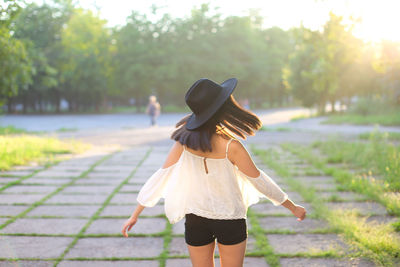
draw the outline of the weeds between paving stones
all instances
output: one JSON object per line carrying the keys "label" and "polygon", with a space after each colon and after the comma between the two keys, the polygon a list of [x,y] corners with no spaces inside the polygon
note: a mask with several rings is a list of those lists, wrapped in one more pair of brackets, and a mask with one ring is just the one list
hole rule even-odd
{"label": "weeds between paving stones", "polygon": [[59,187],[54,191],[37,201],[36,201],[28,208],[18,215],[11,218],[1,225],[0,226],[0,230],[2,229],[19,218],[23,217],[29,212],[36,207],[41,205],[42,204],[48,199],[55,195],[66,187],[72,184],[77,180],[86,176],[94,167],[102,162],[108,158],[112,156],[112,154],[111,154],[104,157],[91,166],[88,170],[85,171],[80,175],[70,180],[66,183]]}
{"label": "weeds between paving stones", "polygon": [[[355,211],[337,210],[331,211],[323,204],[323,200],[319,198],[317,194],[313,193],[310,195],[306,188],[302,191],[291,176],[286,176],[288,183],[295,186],[304,197],[309,199],[317,214],[317,217],[325,217],[330,225],[345,236],[347,243],[353,248],[357,249],[358,256],[366,257],[372,260],[377,264],[383,266],[394,266],[399,263],[400,242],[397,238],[393,228],[389,224],[369,223],[365,221],[367,217],[360,217]],[[293,144],[284,144],[282,147],[303,159],[306,159],[316,167],[325,170],[325,163],[321,158],[313,156],[310,148]],[[274,168],[277,172],[285,175],[289,174],[281,164],[276,160],[279,155],[276,151],[262,151],[258,150],[256,153],[261,154],[263,159]]]}
{"label": "weeds between paving stones", "polygon": [[124,185],[129,182],[128,181],[134,174],[151,152],[151,149],[149,149],[141,160],[134,169],[128,176],[128,177],[123,180],[106,199],[101,206],[89,220],[79,232],[74,239],[67,247],[61,255],[59,256],[53,266],[57,266],[58,263],[63,260],[65,256],[70,250],[78,241],[81,237],[83,237],[86,230],[91,224],[92,222],[98,218],[99,218],[99,215],[107,205],[113,197],[120,189],[123,185]]}

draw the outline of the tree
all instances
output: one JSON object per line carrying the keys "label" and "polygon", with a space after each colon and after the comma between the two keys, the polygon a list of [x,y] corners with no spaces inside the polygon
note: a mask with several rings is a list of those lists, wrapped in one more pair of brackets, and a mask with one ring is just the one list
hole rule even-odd
{"label": "tree", "polygon": [[18,94],[19,88],[27,86],[31,81],[31,62],[26,52],[25,45],[22,41],[15,38],[12,34],[10,27],[15,17],[20,10],[19,1],[3,1],[3,3],[0,7],[0,105],[2,105],[6,99],[9,99],[8,106],[9,111],[12,112],[12,102],[10,101],[11,97]]}
{"label": "tree", "polygon": [[35,110],[37,105],[42,112],[45,101],[53,103],[59,112],[59,104],[61,96],[57,87],[58,83],[58,65],[60,64],[61,44],[61,31],[70,14],[69,5],[60,5],[62,6],[44,4],[40,6],[34,4],[30,4],[22,10],[16,19],[14,27],[15,31],[15,37],[25,41],[29,56],[32,60],[33,64],[32,75],[33,73],[33,82],[20,96],[24,105],[24,111],[26,111],[28,104]]}
{"label": "tree", "polygon": [[75,9],[69,20],[62,31],[61,38],[61,42],[63,51],[62,56],[62,62],[60,67],[61,73],[60,81],[63,92],[69,103],[70,110],[79,111],[86,107],[94,107],[97,111],[104,102],[109,84],[109,80],[111,72],[110,59],[110,32],[105,26],[106,22],[93,14],[92,12],[81,9]]}
{"label": "tree", "polygon": [[332,111],[334,111],[334,105],[337,100],[346,96],[347,90],[353,86],[349,81],[345,74],[349,72],[358,57],[357,49],[360,44],[342,22],[342,18],[330,13],[330,20],[325,24],[322,32],[309,30],[302,27],[294,32],[297,41],[296,48],[290,60],[289,67],[285,72],[286,86],[291,89],[294,95],[301,100],[303,104],[309,107],[315,104],[318,106],[318,113],[325,113],[325,106],[328,101],[332,104]]}

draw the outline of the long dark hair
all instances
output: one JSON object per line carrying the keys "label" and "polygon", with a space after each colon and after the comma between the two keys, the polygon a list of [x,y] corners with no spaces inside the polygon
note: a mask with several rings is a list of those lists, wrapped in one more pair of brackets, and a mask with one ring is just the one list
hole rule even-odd
{"label": "long dark hair", "polygon": [[258,116],[252,112],[241,107],[232,95],[231,95],[218,110],[205,124],[194,130],[190,130],[186,129],[185,125],[191,114],[187,115],[176,124],[176,129],[172,134],[170,138],[194,150],[212,151],[211,142],[211,136],[215,133],[219,133],[225,138],[236,138],[234,135],[241,137],[242,139],[246,139],[246,135],[254,135],[256,130],[261,129],[262,124]]}

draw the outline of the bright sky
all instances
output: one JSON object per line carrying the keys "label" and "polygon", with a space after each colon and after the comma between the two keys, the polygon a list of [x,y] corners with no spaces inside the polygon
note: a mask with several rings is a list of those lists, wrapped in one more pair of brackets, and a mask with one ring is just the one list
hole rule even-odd
{"label": "bright sky", "polygon": [[[264,23],[265,27],[277,26],[286,29],[298,26],[302,23],[306,27],[313,29],[319,29],[328,19],[330,10],[331,11],[348,19],[351,16],[357,18],[361,18],[362,22],[354,29],[354,35],[367,41],[372,41],[376,42],[382,39],[392,40],[400,42],[400,31],[398,28],[400,25],[400,0],[364,0],[247,0],[243,1],[225,0],[210,0],[211,8],[216,7],[220,7],[219,11],[225,16],[234,15],[245,15],[249,9],[260,9],[260,13],[264,18]],[[142,0],[80,0],[79,2],[82,7],[96,10],[95,5],[99,9],[101,17],[108,20],[110,26],[119,25],[123,25],[127,16],[134,10],[147,14],[151,17],[150,10],[150,6],[154,4],[162,8],[161,12],[170,14],[174,17],[185,17],[190,15],[190,11],[194,6],[198,7],[205,1],[187,0],[154,0],[150,1]]]}

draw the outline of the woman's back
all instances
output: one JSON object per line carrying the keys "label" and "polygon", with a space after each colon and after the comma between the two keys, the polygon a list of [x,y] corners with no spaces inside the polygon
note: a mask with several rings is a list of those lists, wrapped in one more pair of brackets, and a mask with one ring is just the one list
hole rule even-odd
{"label": "woman's back", "polygon": [[211,143],[212,151],[210,152],[205,152],[200,150],[196,150],[186,147],[184,148],[187,150],[191,153],[197,155],[201,157],[218,159],[225,158],[226,154],[226,150],[228,143],[230,139],[225,138],[218,134],[213,134],[210,141]]}

